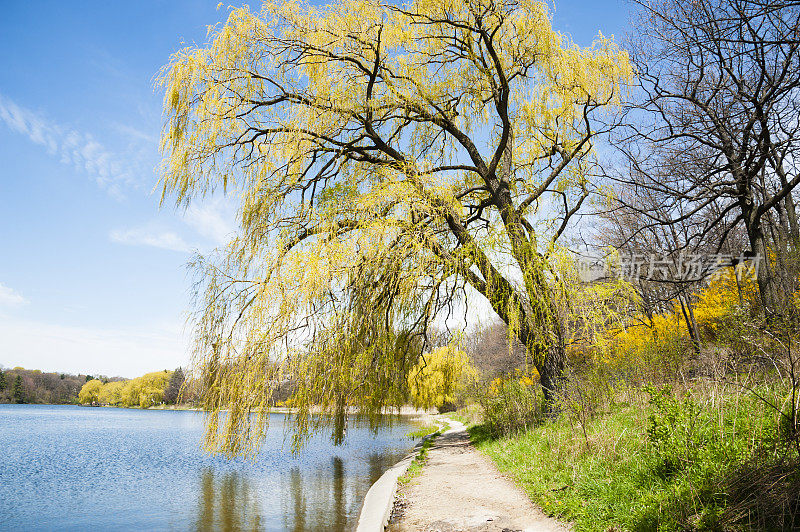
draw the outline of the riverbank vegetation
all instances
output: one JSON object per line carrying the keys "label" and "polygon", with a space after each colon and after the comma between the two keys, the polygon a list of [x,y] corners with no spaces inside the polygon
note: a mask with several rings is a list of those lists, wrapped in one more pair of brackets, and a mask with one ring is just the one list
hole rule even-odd
{"label": "riverbank vegetation", "polygon": [[697,337],[677,302],[670,311],[644,316],[641,297],[634,293],[627,319],[595,332],[590,342],[572,342],[569,355],[570,378],[559,401],[559,416],[548,415],[543,406],[544,398],[534,372],[518,367],[498,376],[486,372],[478,388],[461,388],[458,401],[463,407],[453,415],[469,425],[473,442],[521,485],[532,499],[549,513],[575,523],[577,530],[795,530],[800,523],[800,429],[798,407],[800,357],[796,351],[799,332],[795,324],[800,312],[795,294],[782,300],[780,318],[765,320],[754,279],[741,278],[737,284],[734,269],[724,268],[696,291],[687,295],[697,322]]}
{"label": "riverbank vegetation", "polygon": [[196,383],[187,380],[182,368],[178,368],[174,371],[163,371],[150,373],[134,379],[124,379],[120,377],[113,377],[44,372],[17,367],[12,369],[0,369],[0,403],[35,404],[83,404],[134,407],[150,407],[158,405],[193,404],[196,399]]}

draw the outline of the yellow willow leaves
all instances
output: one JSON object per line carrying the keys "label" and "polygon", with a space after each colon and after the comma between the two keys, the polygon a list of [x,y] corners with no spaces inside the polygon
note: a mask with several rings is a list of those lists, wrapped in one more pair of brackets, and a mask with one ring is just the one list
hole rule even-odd
{"label": "yellow willow leaves", "polygon": [[408,382],[412,400],[414,405],[420,408],[440,408],[443,404],[454,402],[458,393],[472,382],[477,381],[477,371],[471,364],[469,358],[465,353],[450,346],[443,346],[431,352],[421,355],[417,363],[410,371],[408,377]]}
{"label": "yellow willow leaves", "polygon": [[[274,87],[251,73],[269,71],[277,83],[324,103],[319,106],[291,108],[291,112],[261,109],[256,119],[260,124],[278,123],[296,131],[277,142],[284,158],[303,149],[301,129],[330,130],[345,125],[354,114],[368,108],[427,106],[457,93],[469,94],[469,113],[461,112],[455,121],[468,132],[475,119],[485,121],[495,81],[486,65],[491,59],[468,47],[464,52],[473,59],[456,61],[442,52],[442,29],[425,21],[463,19],[484,8],[479,2],[415,2],[405,8],[413,17],[373,1],[351,0],[316,9],[297,2],[266,2],[259,17],[245,8],[232,10],[227,23],[214,33],[211,47],[179,51],[161,78],[165,90],[165,107],[171,109],[169,132],[164,138],[175,146],[167,174],[189,176],[183,167],[197,164],[180,147],[220,148],[222,142],[242,133],[243,121],[231,119],[246,109],[246,103]],[[497,34],[497,57],[512,80],[512,111],[527,132],[518,131],[522,146],[528,145],[529,160],[541,154],[549,139],[574,137],[572,121],[580,119],[581,105],[590,97],[599,101],[618,98],[632,73],[625,53],[602,36],[592,49],[582,49],[569,44],[564,37],[552,30],[544,3],[520,1]],[[378,33],[386,69],[395,75],[375,87],[371,99],[364,97],[369,71],[375,60]],[[302,62],[286,67],[286,60],[298,47],[313,51]],[[474,43],[478,36],[457,27],[452,30],[466,43]],[[430,137],[430,124],[419,124],[418,140]],[[531,84],[529,77],[517,76],[523,69],[539,82]],[[352,58],[354,62],[337,60],[342,57]]]}
{"label": "yellow willow leaves", "polygon": [[[497,108],[506,88],[513,139],[502,167],[515,200],[538,189],[557,153],[574,149],[587,134],[583,115],[587,105],[617,104],[631,75],[626,55],[602,35],[593,48],[579,49],[551,27],[547,4],[535,1],[419,0],[401,4],[362,0],[340,0],[321,7],[298,1],[266,1],[258,12],[231,8],[226,24],[210,29],[208,44],[178,51],[158,77],[164,93],[163,194],[182,204],[220,189],[237,194],[240,227],[235,239],[213,259],[199,258],[196,358],[205,375],[207,406],[213,411],[208,436],[209,447],[231,454],[251,449],[264,429],[264,414],[251,426],[248,415],[269,405],[272,387],[284,378],[300,382],[293,404],[307,414],[313,404],[329,407],[360,406],[372,414],[409,397],[405,376],[410,331],[443,306],[441,292],[463,289],[462,274],[475,271],[477,257],[488,257],[504,271],[520,268],[497,212],[486,212],[486,226],[472,222],[469,235],[454,232],[488,195],[481,174],[459,135],[470,135],[476,156],[490,162],[505,126]],[[588,172],[579,160],[592,149],[587,141],[576,160],[552,184],[553,193],[580,195]],[[549,238],[535,233],[548,224],[533,220],[532,251]],[[507,316],[512,330],[520,330],[521,315]],[[311,422],[305,417],[297,422],[301,433]]]}

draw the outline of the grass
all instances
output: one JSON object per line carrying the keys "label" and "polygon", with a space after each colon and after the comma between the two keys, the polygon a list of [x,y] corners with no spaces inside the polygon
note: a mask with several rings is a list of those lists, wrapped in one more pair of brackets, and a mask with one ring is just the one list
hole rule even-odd
{"label": "grass", "polygon": [[[800,522],[786,523],[787,512],[800,511],[799,478],[796,455],[787,461],[786,446],[781,446],[776,438],[774,413],[750,396],[701,393],[693,395],[654,393],[652,399],[638,404],[618,406],[595,416],[584,430],[576,421],[564,416],[523,433],[498,439],[491,437],[484,425],[474,425],[468,430],[476,447],[494,459],[500,469],[510,474],[536,503],[549,514],[575,523],[576,530],[596,531],[619,530],[716,530],[789,529]],[[741,479],[748,474],[752,476],[745,487]]]}
{"label": "grass", "polygon": [[438,431],[439,427],[436,425],[423,425],[408,433],[406,437],[410,439],[416,439],[423,438]]}
{"label": "grass", "polygon": [[462,423],[466,426],[474,425],[480,423],[482,416],[479,405],[471,404],[459,409],[454,412],[450,412],[446,415],[451,418]]}
{"label": "grass", "polygon": [[427,439],[423,441],[420,450],[415,457],[404,474],[398,478],[398,482],[402,487],[408,484],[421,473],[423,467],[427,461],[427,456],[429,448],[433,445],[434,440],[438,437],[440,433],[438,430],[434,430]]}

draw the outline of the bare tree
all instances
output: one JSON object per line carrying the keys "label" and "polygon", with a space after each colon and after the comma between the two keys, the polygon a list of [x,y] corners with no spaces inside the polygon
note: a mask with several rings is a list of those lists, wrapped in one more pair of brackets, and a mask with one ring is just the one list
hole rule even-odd
{"label": "bare tree", "polygon": [[[698,248],[702,240],[720,250],[733,232],[742,227],[747,238],[748,254],[761,259],[757,280],[764,310],[768,316],[777,312],[777,289],[775,283],[775,264],[768,259],[768,250],[786,256],[800,248],[800,234],[793,191],[800,181],[796,160],[800,144],[798,112],[800,81],[799,43],[800,5],[796,2],[766,2],[762,0],[663,0],[655,2],[635,0],[641,8],[640,37],[631,45],[632,55],[640,75],[642,104],[631,110],[632,132],[625,147],[632,170],[628,180],[636,193],[619,201],[648,220],[645,225],[658,232],[692,229],[672,244]],[[659,199],[657,210],[635,203],[650,193]]]}

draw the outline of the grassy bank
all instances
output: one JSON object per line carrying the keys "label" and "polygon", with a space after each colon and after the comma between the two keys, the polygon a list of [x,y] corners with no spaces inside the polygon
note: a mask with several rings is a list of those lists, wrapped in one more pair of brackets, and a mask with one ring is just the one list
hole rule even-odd
{"label": "grassy bank", "polygon": [[[782,440],[778,413],[751,394],[731,393],[721,387],[707,387],[677,391],[653,389],[626,397],[630,401],[620,402],[581,425],[574,416],[565,415],[527,431],[504,437],[492,437],[486,425],[473,425],[469,431],[478,449],[492,457],[502,471],[509,473],[538,505],[550,514],[575,523],[577,530],[734,530],[795,529],[800,523],[800,494],[796,450]],[[764,395],[775,395],[779,390],[761,390]]]}

